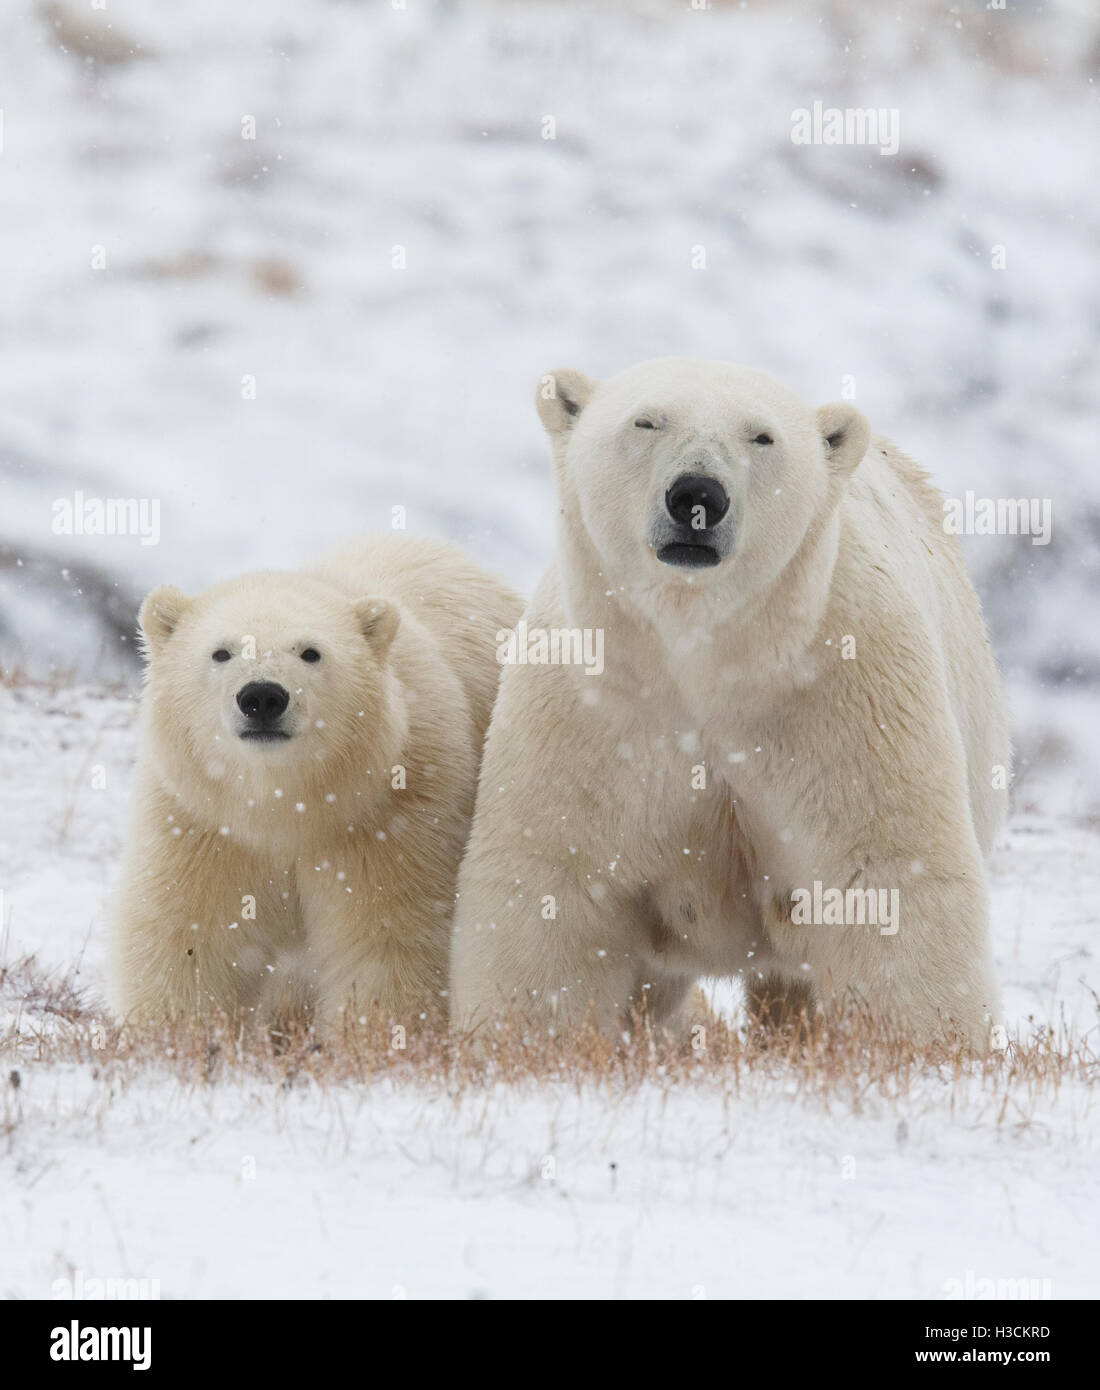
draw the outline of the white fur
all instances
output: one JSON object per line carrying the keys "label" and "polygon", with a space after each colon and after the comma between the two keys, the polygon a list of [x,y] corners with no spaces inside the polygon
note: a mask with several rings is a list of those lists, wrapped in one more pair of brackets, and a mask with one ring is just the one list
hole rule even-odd
{"label": "white fur", "polygon": [[[276,1026],[315,1011],[323,1025],[334,1025],[345,1010],[381,1009],[406,1027],[443,1008],[454,882],[471,815],[480,751],[498,679],[494,634],[517,618],[519,600],[448,545],[408,538],[390,537],[352,545],[305,572],[246,574],[190,599],[171,587],[155,590],[143,604],[141,620],[148,661],[134,816],[114,930],[117,1005],[125,1017],[163,1020],[221,1010]],[[243,743],[235,693],[250,680],[275,680],[292,694],[285,720],[296,736],[275,746]],[[313,665],[300,658],[309,646],[322,654]],[[213,662],[212,651],[229,649],[231,661]]]}
{"label": "white fur", "polygon": [[[956,541],[942,531],[940,497],[920,470],[844,403],[813,410],[763,372],[726,364],[668,359],[639,365],[602,384],[569,370],[544,377],[536,401],[552,442],[561,500],[558,556],[526,613],[530,625],[604,628],[606,675],[594,680],[579,668],[519,666],[506,670],[487,742],[474,827],[460,878],[453,952],[453,1008],[460,1027],[476,1028],[504,1006],[572,1025],[592,1009],[604,1028],[618,1028],[626,1011],[646,999],[650,1016],[674,1022],[696,976],[744,973],[752,998],[778,994],[834,1009],[852,999],[919,1038],[956,1031],[983,1048],[997,1013],[982,859],[1004,814],[1006,794],[992,787],[1010,757],[999,676]],[[651,535],[670,482],[686,470],[712,474],[729,492],[732,552],[714,569],[675,569],[657,560]],[[791,925],[791,894],[816,882],[828,887],[899,890],[901,928]]]}

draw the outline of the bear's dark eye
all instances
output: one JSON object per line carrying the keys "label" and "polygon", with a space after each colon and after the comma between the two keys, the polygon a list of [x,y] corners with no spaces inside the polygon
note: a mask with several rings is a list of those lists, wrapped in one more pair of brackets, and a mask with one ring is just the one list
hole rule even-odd
{"label": "bear's dark eye", "polygon": [[213,652],[212,656],[212,660],[221,663],[231,660],[231,653],[227,650],[223,648]]}
{"label": "bear's dark eye", "polygon": [[301,659],[309,663],[317,663],[321,658],[320,653],[314,648],[310,647],[301,652]]}
{"label": "bear's dark eye", "polygon": [[657,428],[655,422],[649,418],[642,416],[634,421],[635,428],[644,429],[653,429]]}
{"label": "bear's dark eye", "polygon": [[774,443],[773,439],[769,434],[762,432],[755,437],[753,442],[758,445],[770,445]]}

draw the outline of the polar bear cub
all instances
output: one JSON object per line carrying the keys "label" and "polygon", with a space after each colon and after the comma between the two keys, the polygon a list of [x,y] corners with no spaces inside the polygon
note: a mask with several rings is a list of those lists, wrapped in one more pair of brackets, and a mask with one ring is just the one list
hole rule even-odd
{"label": "polar bear cub", "polygon": [[352,545],[308,570],[231,578],[193,599],[168,586],[149,594],[139,615],[147,663],[134,816],[113,929],[117,1007],[126,1018],[169,1020],[216,1010],[276,1027],[309,1014],[331,1029],[346,1014],[380,1010],[405,1026],[444,1009],[455,879],[472,812],[481,747],[499,677],[494,634],[519,615],[517,596],[449,546],[429,540],[393,536]]}
{"label": "polar bear cub", "polygon": [[676,1023],[699,975],[742,975],[753,1008],[772,1002],[834,1010],[854,1001],[914,1037],[961,1036],[983,1049],[998,1011],[983,860],[1004,813],[1010,752],[1000,679],[957,542],[942,529],[942,499],[921,471],[845,403],[813,410],[767,373],[719,362],[664,359],[636,366],[603,383],[569,369],[543,377],[536,402],[552,445],[561,505],[557,557],[525,615],[528,629],[600,632],[606,669],[596,678],[581,664],[507,666],[487,742],[475,821],[459,884],[452,962],[454,1019],[473,1030],[507,1007],[560,1028],[590,1015],[610,1031],[644,1001],[651,1019]]}

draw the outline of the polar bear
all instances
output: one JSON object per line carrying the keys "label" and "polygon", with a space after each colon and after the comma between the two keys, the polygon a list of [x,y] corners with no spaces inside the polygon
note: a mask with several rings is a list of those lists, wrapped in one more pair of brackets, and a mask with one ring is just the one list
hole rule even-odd
{"label": "polar bear", "polygon": [[393,536],[349,545],[307,570],[233,578],[192,599],[170,586],[152,591],[141,608],[140,623],[147,660],[134,817],[114,924],[115,1000],[125,1018],[161,1021],[219,1011],[278,1030],[295,1019],[314,1018],[321,1030],[377,1009],[404,1026],[445,1013],[450,919],[457,871],[472,813],[481,748],[499,678],[494,633],[519,615],[520,599],[450,546],[430,540]]}
{"label": "polar bear", "polygon": [[473,1032],[505,1007],[560,1031],[590,1016],[609,1032],[644,1003],[650,1019],[682,1025],[697,977],[742,975],[754,1010],[860,1007],[915,1038],[955,1036],[984,1049],[998,1012],[983,861],[1004,814],[1010,753],[999,673],[956,541],[943,531],[941,498],[922,472],[847,403],[812,409],[766,372],[718,362],[662,358],[598,383],[567,369],[543,377],[536,402],[552,446],[561,504],[557,556],[525,615],[527,631],[600,633],[604,673],[577,662],[508,665],[487,740],[475,820],[460,877],[452,953],[452,1012],[458,1028]]}

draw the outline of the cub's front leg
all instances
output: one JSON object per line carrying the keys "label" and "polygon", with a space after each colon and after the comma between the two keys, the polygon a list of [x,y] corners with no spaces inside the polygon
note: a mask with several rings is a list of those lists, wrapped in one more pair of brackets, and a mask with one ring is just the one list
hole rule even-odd
{"label": "cub's front leg", "polygon": [[236,1018],[252,1019],[264,984],[283,957],[294,949],[297,934],[291,893],[284,898],[283,878],[252,852],[222,834],[190,824],[172,798],[155,788],[139,793],[134,825],[115,908],[112,957],[118,1013],[130,1021],[164,1022],[222,1012]]}
{"label": "cub's front leg", "polygon": [[[312,860],[303,860],[297,883],[318,991],[321,1026],[331,1032],[363,1018],[383,1019],[408,1030],[446,1017],[449,941],[458,871],[472,818],[479,752],[461,690],[454,681],[446,697],[415,700],[399,778],[391,775],[390,786],[375,800],[354,796],[345,809],[334,803],[331,824],[318,840]],[[418,689],[432,689],[431,672],[423,671],[409,684]]]}
{"label": "cub's front leg", "polygon": [[[319,1022],[329,1034],[361,1020],[378,1019],[410,1030],[445,1015],[448,984],[448,939],[460,845],[431,841],[433,853],[423,853],[423,830],[404,817],[395,829],[392,820],[383,840],[372,837],[370,830],[359,831],[362,842],[317,863],[305,860],[300,867],[298,891],[309,944],[309,957],[317,989]],[[439,827],[429,827],[433,835],[447,841]]]}

